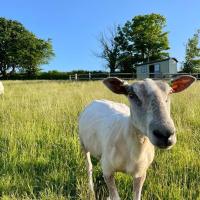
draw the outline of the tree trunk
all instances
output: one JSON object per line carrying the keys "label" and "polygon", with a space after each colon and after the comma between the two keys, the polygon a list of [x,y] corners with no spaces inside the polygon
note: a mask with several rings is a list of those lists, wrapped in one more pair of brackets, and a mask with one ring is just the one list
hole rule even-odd
{"label": "tree trunk", "polygon": [[110,69],[110,73],[115,73],[115,68],[111,67]]}
{"label": "tree trunk", "polygon": [[3,79],[7,79],[8,78],[6,70],[2,70],[1,73],[3,77]]}
{"label": "tree trunk", "polygon": [[15,67],[17,66],[13,65],[12,66],[12,70],[10,72],[10,76],[11,76],[15,74]]}

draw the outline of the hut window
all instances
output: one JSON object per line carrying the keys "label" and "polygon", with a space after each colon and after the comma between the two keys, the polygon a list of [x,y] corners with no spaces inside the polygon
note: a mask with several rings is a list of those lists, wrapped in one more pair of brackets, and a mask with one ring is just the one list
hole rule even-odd
{"label": "hut window", "polygon": [[141,69],[141,73],[146,73],[147,72],[146,67],[147,66],[142,66]]}
{"label": "hut window", "polygon": [[155,64],[155,72],[160,72],[160,65],[159,64]]}

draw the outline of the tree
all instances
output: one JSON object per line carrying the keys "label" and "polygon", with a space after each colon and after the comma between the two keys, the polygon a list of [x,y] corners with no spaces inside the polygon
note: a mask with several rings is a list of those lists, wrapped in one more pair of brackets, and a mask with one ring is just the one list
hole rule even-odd
{"label": "tree", "polygon": [[170,55],[166,52],[169,48],[168,39],[168,32],[163,31],[166,25],[166,21],[165,17],[158,14],[150,14],[148,15],[139,15],[134,17],[131,21],[127,21],[123,27],[118,27],[118,32],[117,36],[115,40],[120,47],[121,52],[124,52],[130,56],[131,54],[133,64],[141,63],[165,58]]}
{"label": "tree", "polygon": [[12,75],[16,69],[21,69],[28,73],[30,76],[36,73],[40,69],[40,65],[48,63],[48,60],[54,55],[52,47],[51,40],[49,39],[46,41],[38,38],[32,33],[27,30],[22,24],[17,21],[12,20],[8,20],[4,18],[0,18],[0,73],[5,79],[8,75]]}
{"label": "tree", "polygon": [[193,36],[192,38],[188,39],[188,41],[186,45],[186,52],[184,66],[183,71],[187,73],[193,73],[200,72],[200,53],[199,42],[199,38],[200,30],[198,30]]}
{"label": "tree", "polygon": [[134,63],[133,58],[133,56],[128,52],[124,52],[120,54],[118,61],[118,70],[121,72],[125,73],[129,73],[136,72],[136,71],[133,64]]}
{"label": "tree", "polygon": [[110,30],[110,37],[104,35],[106,34],[101,34],[99,41],[101,46],[102,52],[100,54],[96,54],[96,56],[101,58],[105,60],[106,62],[106,67],[109,68],[111,73],[114,73],[115,71],[118,67],[118,61],[120,56],[120,52],[118,43],[116,43],[115,39],[116,33],[115,28],[114,30]]}

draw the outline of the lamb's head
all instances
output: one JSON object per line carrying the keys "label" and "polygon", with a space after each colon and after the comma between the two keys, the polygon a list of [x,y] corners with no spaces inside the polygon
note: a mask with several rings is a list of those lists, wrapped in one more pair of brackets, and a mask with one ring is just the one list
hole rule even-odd
{"label": "lamb's head", "polygon": [[176,142],[176,138],[175,129],[174,123],[170,115],[170,95],[174,93],[181,92],[192,84],[195,80],[195,78],[191,76],[181,76],[169,82],[170,84],[164,81],[154,81],[150,79],[146,79],[142,81],[134,82],[133,84],[129,84],[126,82],[114,77],[108,78],[103,81],[106,86],[113,92],[118,94],[122,94],[126,95],[130,103],[131,120],[134,126],[143,134],[148,137],[152,144],[160,148],[169,148],[173,146]]}

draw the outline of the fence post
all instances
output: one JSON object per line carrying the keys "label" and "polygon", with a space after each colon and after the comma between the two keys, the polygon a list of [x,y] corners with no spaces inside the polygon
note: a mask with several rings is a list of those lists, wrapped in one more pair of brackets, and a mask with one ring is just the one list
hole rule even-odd
{"label": "fence post", "polygon": [[89,76],[89,80],[91,80],[91,73],[89,71],[88,78]]}
{"label": "fence post", "polygon": [[77,82],[78,78],[78,75],[76,73],[75,75],[75,79]]}
{"label": "fence post", "polygon": [[69,75],[69,79],[71,82],[71,75]]}
{"label": "fence post", "polygon": [[110,72],[108,72],[108,77],[110,77]]}

